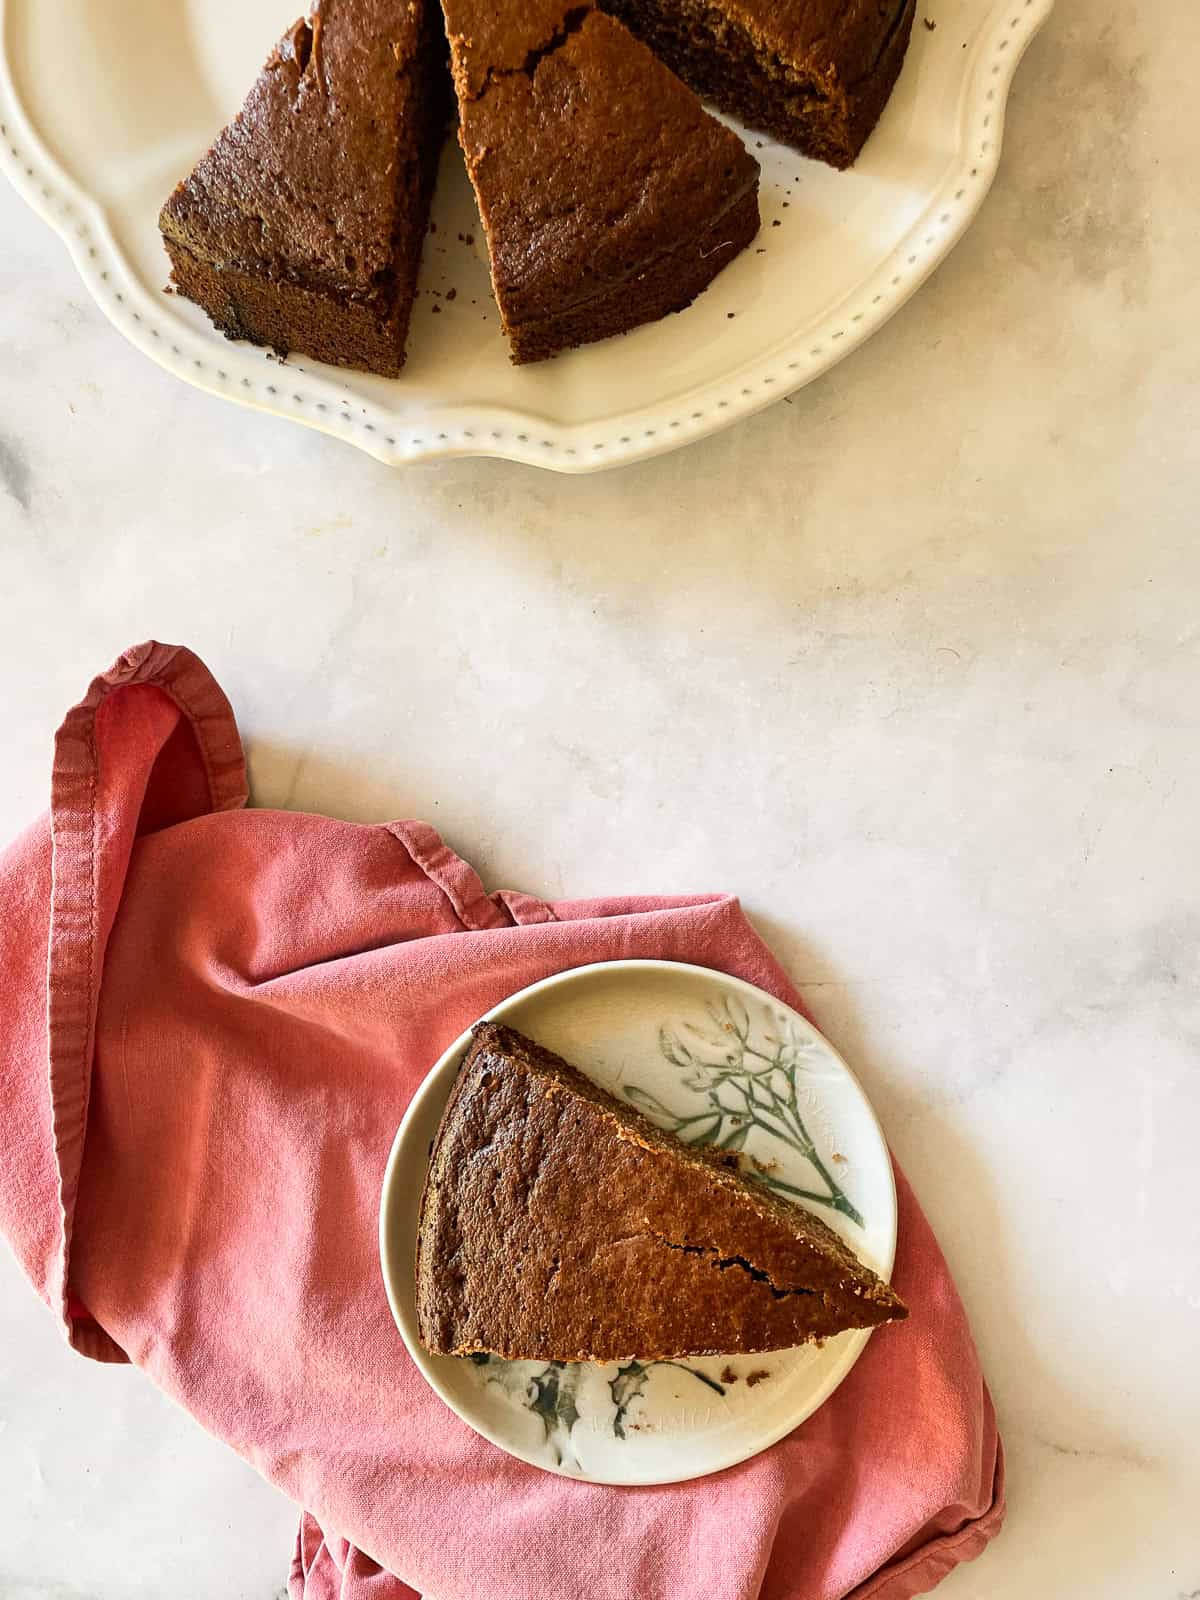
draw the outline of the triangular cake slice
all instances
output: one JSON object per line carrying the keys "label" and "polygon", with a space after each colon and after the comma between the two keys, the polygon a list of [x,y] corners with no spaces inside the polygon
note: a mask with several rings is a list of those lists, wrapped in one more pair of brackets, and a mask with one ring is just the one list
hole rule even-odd
{"label": "triangular cake slice", "polygon": [[697,93],[753,128],[766,131],[805,154],[844,169],[854,162],[882,112],[902,67],[914,20],[916,0],[680,0],[600,0],[606,9],[618,17]]}
{"label": "triangular cake slice", "polygon": [[449,98],[437,0],[319,0],[308,21],[296,21],[269,58],[240,112],[166,203],[159,220],[177,291],[198,303],[225,335],[388,376],[400,372]]}
{"label": "triangular cake slice", "polygon": [[758,230],[757,163],[737,136],[707,113],[689,90],[619,23],[584,4],[572,6],[568,0],[443,0],[466,164],[476,194],[489,250],[493,287],[515,363],[530,362],[652,321],[687,306],[752,239]]}
{"label": "triangular cake slice", "polygon": [[901,1300],[823,1222],[739,1173],[726,1155],[688,1147],[609,1095],[560,1058],[506,1026],[481,1023],[449,1098],[434,1146],[420,1210],[415,1297],[421,1340],[432,1352],[568,1361],[606,1361],[768,1351],[907,1316]]}

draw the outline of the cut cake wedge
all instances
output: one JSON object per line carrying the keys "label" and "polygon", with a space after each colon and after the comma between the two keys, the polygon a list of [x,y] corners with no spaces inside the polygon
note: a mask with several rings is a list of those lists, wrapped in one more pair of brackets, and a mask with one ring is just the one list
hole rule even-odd
{"label": "cut cake wedge", "polygon": [[403,365],[408,325],[450,98],[437,0],[320,0],[308,21],[296,21],[267,61],[239,114],[164,205],[159,221],[177,292],[198,303],[226,336],[392,377]]}
{"label": "cut cake wedge", "polygon": [[510,1028],[492,1022],[480,1024],[449,1098],[434,1146],[421,1205],[416,1270],[416,1302],[421,1340],[433,1352],[563,1361],[607,1361],[769,1351],[906,1317],[904,1303],[821,1220],[739,1173],[727,1155],[687,1146],[605,1092],[560,1058]]}
{"label": "cut cake wedge", "polygon": [[493,0],[443,0],[460,121],[460,139],[486,234],[494,292],[514,363],[530,362],[649,323],[688,305],[753,238],[758,228],[758,164],[737,136],[704,110],[692,92],[618,22],[585,4],[567,8],[566,0],[530,0],[498,7]]}

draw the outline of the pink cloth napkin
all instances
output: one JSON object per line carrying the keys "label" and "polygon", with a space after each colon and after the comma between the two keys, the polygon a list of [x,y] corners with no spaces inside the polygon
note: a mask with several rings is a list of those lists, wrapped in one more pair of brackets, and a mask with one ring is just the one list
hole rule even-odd
{"label": "pink cloth napkin", "polygon": [[623,956],[680,959],[738,975],[797,1005],[788,981],[730,896],[547,902],[516,892],[485,893],[476,873],[421,822],[360,827],[317,816],[248,809],[244,757],[230,705],[202,663],[187,650],[153,643],[128,651],[67,716],[56,739],[50,810],[0,857],[4,1142],[0,1164],[0,1225],[75,1349],[100,1361],[131,1361],[304,1508],[289,1580],[290,1600],[574,1600],[866,1600],[907,1600],[983,1549],[1003,1519],[1002,1448],[965,1315],[934,1237],[902,1174],[896,1284],[912,1310],[908,1323],[878,1332],[836,1395],[787,1439],[739,1467],[680,1486],[620,1489],[572,1481],[520,1464],[463,1426],[423,1383],[391,1321],[376,1256],[380,1182],[394,1131],[422,1075],[462,1028],[511,991],[566,967]]}

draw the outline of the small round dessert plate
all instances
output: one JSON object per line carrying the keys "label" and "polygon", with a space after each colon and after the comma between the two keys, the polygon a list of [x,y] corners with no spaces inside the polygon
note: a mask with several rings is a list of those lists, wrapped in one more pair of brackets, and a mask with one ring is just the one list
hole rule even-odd
{"label": "small round dessert plate", "polygon": [[1018,62],[1053,0],[921,0],[902,73],[886,110],[852,171],[838,173],[764,137],[745,135],[761,166],[759,235],[688,309],[651,325],[542,363],[513,368],[499,329],[475,202],[454,139],[447,141],[403,373],[394,381],[327,367],[298,355],[283,364],[257,347],[226,341],[190,302],[163,294],[169,267],[156,226],[160,206],[239,107],[275,41],[307,5],[301,0],[0,0],[0,169],[63,238],[93,298],[122,334],[161,366],[214,394],[329,432],[391,464],[449,456],[496,456],[567,472],[588,472],[652,456],[704,437],[815,379],[872,335],[943,260],[978,211],[998,166],[1007,95]]}
{"label": "small round dessert plate", "polygon": [[[853,1073],[829,1043],[800,1015],[756,987],[708,969],[671,962],[632,960],[585,966],[550,978],[516,993],[489,1012],[560,1054],[609,1090],[685,1140],[740,1150],[744,1164],[782,1195],[817,1212],[879,1276],[890,1278],[896,1243],[896,1197],[890,1158],[876,1117]],[[836,1390],[868,1343],[869,1331],[851,1331],[816,1345],[756,1355],[596,1365],[431,1356],[418,1339],[413,1279],[419,1208],[431,1146],[453,1082],[471,1041],[468,1031],[445,1052],[414,1097],[397,1134],[387,1166],[381,1199],[380,1246],[384,1280],[395,1319],[417,1367],[447,1406],[485,1438],[526,1463],[599,1483],[631,1485],[679,1482],[729,1467],[763,1450],[797,1427]]]}

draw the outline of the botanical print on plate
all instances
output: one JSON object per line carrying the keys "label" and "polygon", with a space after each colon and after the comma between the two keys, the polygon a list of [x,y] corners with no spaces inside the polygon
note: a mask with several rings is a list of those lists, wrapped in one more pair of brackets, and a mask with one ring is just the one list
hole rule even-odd
{"label": "botanical print on plate", "polygon": [[[608,1427],[615,1439],[625,1440],[646,1425],[638,1419],[641,1401],[657,1369],[670,1368],[686,1375],[722,1397],[737,1377],[727,1365],[724,1384],[688,1363],[670,1360],[632,1361],[601,1366],[584,1363],[509,1361],[482,1352],[464,1358],[477,1368],[484,1382],[495,1385],[513,1405],[525,1408],[541,1420],[547,1450],[556,1465],[577,1473],[583,1472],[572,1442],[572,1429],[586,1416],[589,1427]],[[601,1375],[609,1397],[601,1413],[592,1413],[591,1402],[599,1385],[590,1385],[584,1394],[585,1379],[593,1373]]]}
{"label": "botanical print on plate", "polygon": [[[828,1167],[809,1132],[803,1113],[820,1115],[819,1099],[802,1075],[815,1063],[819,1071],[826,1067],[823,1042],[801,1034],[792,1019],[781,1013],[765,1013],[765,1026],[754,1028],[747,1006],[737,994],[728,991],[707,1003],[705,1022],[687,1021],[659,1029],[659,1047],[664,1058],[682,1073],[681,1086],[701,1098],[697,1109],[677,1113],[644,1088],[626,1083],[624,1095],[649,1118],[687,1143],[709,1145],[724,1150],[744,1152],[748,1136],[755,1130],[800,1155],[815,1171],[824,1188],[800,1187],[776,1176],[777,1160],[742,1155],[745,1174],[793,1200],[821,1204],[844,1215],[861,1228],[864,1219]],[[830,1163],[845,1162],[839,1151],[830,1152]]]}

